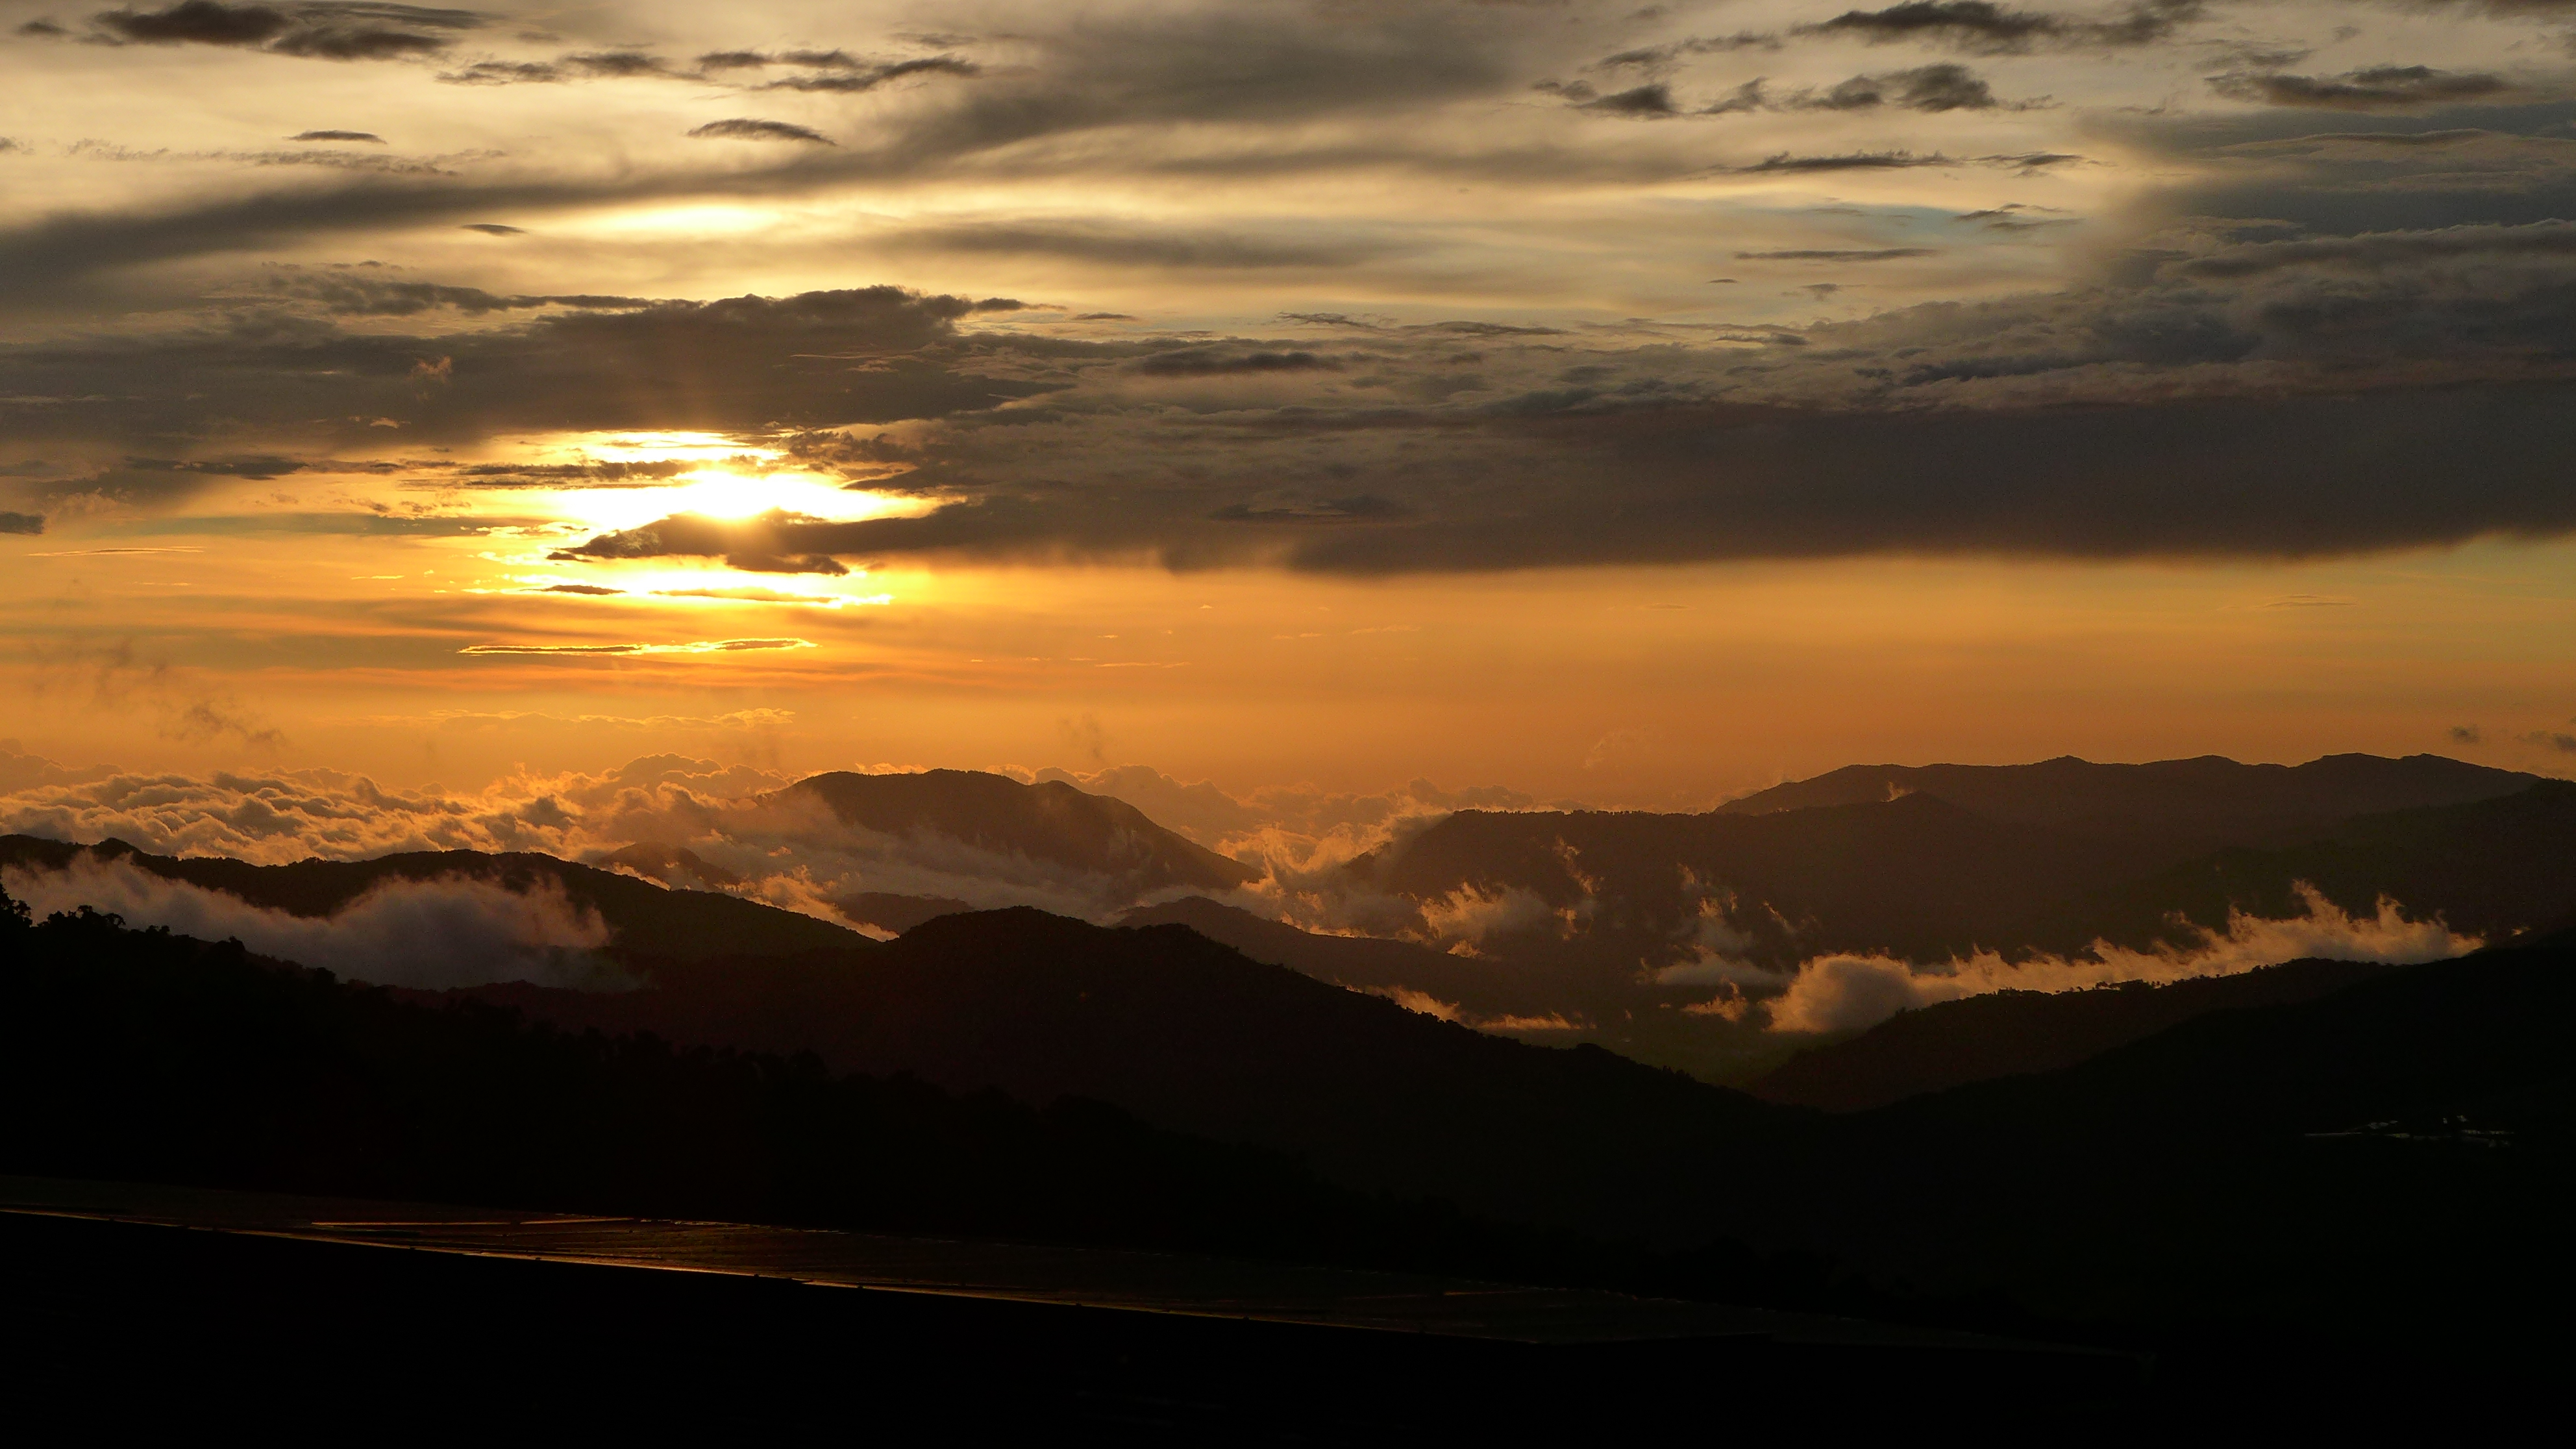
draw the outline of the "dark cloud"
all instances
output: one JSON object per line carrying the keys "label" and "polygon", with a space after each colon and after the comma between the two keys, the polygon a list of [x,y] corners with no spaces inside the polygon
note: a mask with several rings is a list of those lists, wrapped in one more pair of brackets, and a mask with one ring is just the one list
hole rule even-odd
{"label": "dark cloud", "polygon": [[2000,105],[1988,82],[1961,65],[1941,63],[1901,71],[1852,77],[1821,93],[1803,93],[1783,104],[1790,109],[1856,110],[1886,106],[1928,112],[1995,109]]}
{"label": "dark cloud", "polygon": [[452,46],[456,32],[481,27],[488,17],[473,11],[368,3],[253,4],[235,5],[213,0],[182,0],[162,10],[119,9],[96,15],[97,37],[115,44],[179,45],[194,44],[260,49],[268,53],[342,61],[410,58],[438,54]]}
{"label": "dark cloud", "polygon": [[609,79],[671,76],[678,73],[666,60],[638,51],[618,50],[603,52],[569,54],[559,58],[555,64],[564,73],[581,77]]}
{"label": "dark cloud", "polygon": [[1298,505],[1260,507],[1239,503],[1219,508],[1207,516],[1214,522],[1284,524],[1335,524],[1402,519],[1414,516],[1414,509],[1386,498],[1365,494]]}
{"label": "dark cloud", "polygon": [[494,236],[514,236],[527,234],[524,228],[498,223],[464,223],[458,228]]}
{"label": "dark cloud", "polygon": [[1092,262],[1141,267],[1263,270],[1346,267],[1392,254],[1398,244],[1345,230],[1309,237],[1266,237],[1167,228],[1127,227],[1104,223],[1035,221],[915,227],[889,234],[878,244],[898,251],[1061,256]]}
{"label": "dark cloud", "polygon": [[2553,731],[2535,731],[2522,736],[2525,742],[2564,753],[2576,753],[2576,735]]}
{"label": "dark cloud", "polygon": [[2231,98],[2287,107],[2369,110],[2408,108],[2490,98],[2513,89],[2501,76],[2484,73],[2447,72],[2420,65],[2408,66],[2382,65],[2331,76],[2312,76],[2235,72],[2207,78],[2212,89]]}
{"label": "dark cloud", "polygon": [[1848,11],[1829,20],[1792,27],[1792,34],[1857,37],[1873,44],[1918,41],[1981,54],[2023,53],[2038,48],[2143,46],[2164,40],[2205,13],[2204,0],[2143,0],[2106,21],[2015,9],[1980,0],[1909,0],[1879,11]]}
{"label": "dark cloud", "polygon": [[1919,154],[1904,149],[1880,152],[1860,152],[1813,156],[1798,156],[1787,153],[1778,153],[1758,163],[1734,169],[1741,174],[1820,172],[1954,166],[1961,162],[1939,153]]}
{"label": "dark cloud", "polygon": [[589,309],[631,309],[652,306],[647,299],[585,294],[503,295],[469,287],[405,280],[370,268],[340,267],[323,269],[281,269],[269,278],[267,290],[273,295],[317,304],[322,311],[333,316],[410,316],[441,308],[451,308],[470,316],[558,307]]}
{"label": "dark cloud", "polygon": [[[1275,343],[1210,339],[1148,353],[1066,355],[1069,389],[998,415],[959,414],[912,445],[905,485],[933,504],[922,516],[844,524],[780,515],[748,522],[682,518],[590,541],[572,557],[718,556],[812,562],[909,554],[1149,559],[1177,569],[1251,563],[1347,574],[1909,552],[2095,557],[2310,557],[2576,530],[2563,464],[2576,435],[2576,224],[2553,223],[2327,236],[2284,234],[2131,256],[2097,281],[2053,295],[1904,309],[1800,330],[1713,329],[1705,351],[1594,336],[1572,360],[1559,340],[1478,323],[1478,380],[1466,391],[1432,391],[1464,331],[1387,325],[1358,329],[1349,371],[1305,370]],[[1115,380],[1156,364],[1187,376],[1266,356],[1289,400],[1200,414],[1128,394]],[[1776,260],[1843,263],[1923,254],[1925,247],[1775,252]],[[2273,168],[2268,182],[2285,196],[2297,173]]]}
{"label": "dark cloud", "polygon": [[2447,732],[2452,743],[2473,746],[2483,743],[2483,732],[2478,726],[2454,726]]}
{"label": "dark cloud", "polygon": [[383,138],[372,133],[348,130],[323,129],[304,131],[285,139],[298,142],[337,142],[385,144]]}
{"label": "dark cloud", "polygon": [[41,535],[45,528],[45,519],[40,515],[4,511],[0,511],[0,534],[25,535]]}
{"label": "dark cloud", "polygon": [[1132,370],[1151,376],[1180,377],[1340,370],[1341,364],[1308,351],[1250,350],[1192,347],[1154,353],[1131,364]]}
{"label": "dark cloud", "polygon": [[[928,296],[885,288],[637,306],[616,297],[555,300],[619,305],[624,310],[559,310],[513,327],[420,335],[341,330],[322,320],[260,316],[197,332],[0,347],[0,397],[15,399],[7,420],[12,436],[76,439],[162,456],[223,455],[228,438],[253,436],[298,447],[444,443],[524,430],[681,429],[752,434],[942,416],[1039,394],[1059,385],[982,372],[1021,370],[1001,341],[969,342],[954,327],[964,317],[1016,307],[1012,300]],[[309,272],[282,278],[281,289],[310,288],[309,306],[355,308],[361,316],[403,315],[414,302],[516,309],[522,299]]]}
{"label": "dark cloud", "polygon": [[1655,82],[1580,102],[1582,109],[1620,115],[1647,117],[1671,116],[1679,112],[1667,85]]}
{"label": "dark cloud", "polygon": [[[981,74],[979,65],[951,55],[861,66],[841,56],[838,73],[785,77],[764,83],[761,88],[826,93],[861,93],[906,77],[928,75],[971,77]],[[815,64],[820,62],[808,60],[790,63]]]}
{"label": "dark cloud", "polygon": [[731,118],[707,123],[693,128],[686,133],[690,138],[796,142],[834,145],[829,138],[808,127],[771,120],[743,118]]}
{"label": "dark cloud", "polygon": [[1937,248],[1917,247],[1846,250],[1816,249],[1781,250],[1735,253],[1736,260],[1771,260],[1849,262],[1875,262],[1937,255]]}
{"label": "dark cloud", "polygon": [[1651,73],[1668,69],[1683,56],[1751,50],[1777,51],[1782,48],[1782,40],[1773,34],[1745,31],[1723,37],[1693,37],[1648,47],[1630,49],[1607,56],[1585,68],[1591,70],[1635,69]]}
{"label": "dark cloud", "polygon": [[479,61],[455,71],[440,72],[436,78],[443,83],[465,85],[543,84],[560,82],[567,78],[564,70],[553,63]]}

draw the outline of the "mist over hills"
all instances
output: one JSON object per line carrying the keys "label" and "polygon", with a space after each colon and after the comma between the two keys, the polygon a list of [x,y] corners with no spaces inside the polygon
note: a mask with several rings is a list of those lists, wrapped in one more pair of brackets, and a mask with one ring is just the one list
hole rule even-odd
{"label": "mist over hills", "polygon": [[[685,961],[741,952],[780,952],[873,944],[845,927],[718,891],[672,889],[629,875],[533,853],[432,852],[396,854],[365,861],[310,860],[266,867],[217,857],[177,858],[148,854],[114,839],[90,847],[14,834],[0,837],[0,871],[13,872],[30,899],[83,896],[82,903],[129,911],[139,923],[228,928],[218,934],[258,936],[263,912],[282,919],[266,923],[291,939],[321,941],[336,933],[360,937],[342,948],[359,953],[401,934],[403,949],[424,956],[471,956],[479,950],[530,947],[600,952],[615,942],[650,942],[656,954]],[[403,980],[401,975],[368,976],[362,960],[317,961],[376,980]],[[507,961],[495,961],[485,979],[510,979]],[[356,931],[353,912],[373,917]],[[399,917],[432,907],[418,920]],[[434,939],[442,927],[457,939]]]}

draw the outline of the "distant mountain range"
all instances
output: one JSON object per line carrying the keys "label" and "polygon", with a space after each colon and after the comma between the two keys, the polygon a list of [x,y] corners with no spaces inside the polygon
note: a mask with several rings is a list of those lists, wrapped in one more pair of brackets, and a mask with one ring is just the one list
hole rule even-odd
{"label": "distant mountain range", "polygon": [[1754,793],[1717,807],[1722,814],[1765,815],[1824,806],[1881,803],[1916,793],[1933,795],[1993,820],[2051,829],[2185,858],[2227,847],[2296,845],[2357,815],[2491,799],[2526,789],[2541,777],[2428,755],[2396,758],[2345,753],[2296,765],[2246,764],[2215,756],[2137,764],[2099,764],[2070,757],[2017,766],[1852,766]]}
{"label": "distant mountain range", "polygon": [[[821,807],[830,821],[891,843],[901,859],[1091,884],[1101,905],[1161,897],[1118,918],[1126,925],[1179,924],[1268,964],[1537,1045],[1597,1044],[1636,1060],[1734,1084],[1762,1079],[1816,1039],[1777,1033],[1736,1005],[1778,990],[1799,963],[1840,951],[1934,964],[1976,949],[2080,955],[2098,938],[2131,948],[2190,947],[2237,911],[2274,919],[2302,912],[2301,882],[2365,919],[2381,899],[2495,942],[2576,916],[2576,786],[2434,757],[2335,756],[2290,768],[2205,759],[2131,765],[1853,767],[1694,814],[1461,811],[1352,861],[1331,888],[1417,913],[1404,939],[1309,932],[1243,909],[1256,872],[1161,828],[1134,807],[1073,788],[966,771],[812,776],[772,799]],[[747,898],[756,884],[684,846],[638,842],[573,865],[543,856],[445,852],[270,867],[150,856],[109,841],[96,855],[304,917],[328,916],[380,882],[462,875],[521,889],[543,877],[612,928],[612,952],[671,963],[869,949],[856,933]],[[863,869],[830,894],[833,910],[877,935],[902,934],[974,908],[967,895],[867,888]],[[1869,1047],[1795,1069],[1856,1073],[1846,1095],[1822,1078],[1775,1076],[1770,1090],[1846,1105],[1887,1099]],[[0,865],[59,869],[76,846],[15,836],[0,840]],[[1983,1016],[1947,1007],[1931,1014],[1939,1032]],[[1926,1065],[1914,1081],[1917,1087],[1964,1079]],[[2057,1063],[2043,1052],[2012,1071]]]}

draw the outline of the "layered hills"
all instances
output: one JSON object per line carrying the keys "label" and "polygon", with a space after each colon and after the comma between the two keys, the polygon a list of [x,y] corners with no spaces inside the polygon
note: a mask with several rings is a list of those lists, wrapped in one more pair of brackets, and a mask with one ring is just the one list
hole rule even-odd
{"label": "layered hills", "polygon": [[1721,1144],[1776,1112],[1749,1098],[1591,1047],[1543,1048],[1479,1032],[1259,961],[1177,925],[1108,929],[1022,909],[939,917],[876,949],[649,964],[648,988],[611,994],[501,984],[464,993],[571,1029],[649,1033],[676,1042],[817,1055],[835,1071],[911,1075],[958,1091],[994,1086],[1031,1102],[1074,1096],[1112,1103],[1159,1127],[1295,1153],[1336,1180],[1372,1189],[1447,1196],[1478,1210],[1660,1238],[1721,1164]]}

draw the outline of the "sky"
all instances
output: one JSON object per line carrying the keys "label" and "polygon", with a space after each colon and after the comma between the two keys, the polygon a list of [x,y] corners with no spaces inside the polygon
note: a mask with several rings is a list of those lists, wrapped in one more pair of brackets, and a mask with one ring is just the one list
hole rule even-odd
{"label": "sky", "polygon": [[676,756],[765,781],[828,768],[1150,769],[1237,797],[1468,799],[1687,809],[1847,763],[2435,753],[2563,775],[2576,763],[2576,3],[1843,4],[1266,0],[1113,4],[609,4],[466,10],[355,3],[88,7],[7,2],[0,32],[0,789],[104,769],[207,780],[321,770],[416,792]]}

